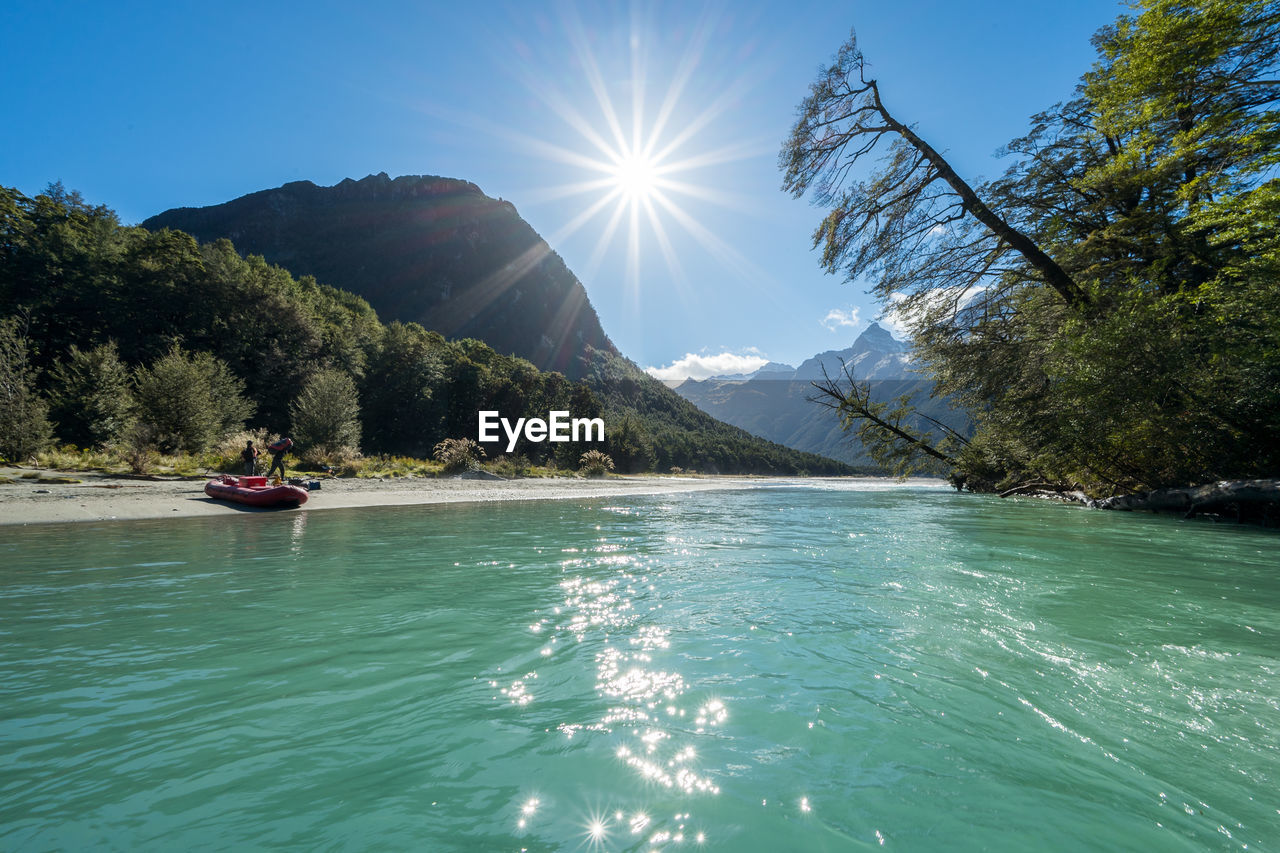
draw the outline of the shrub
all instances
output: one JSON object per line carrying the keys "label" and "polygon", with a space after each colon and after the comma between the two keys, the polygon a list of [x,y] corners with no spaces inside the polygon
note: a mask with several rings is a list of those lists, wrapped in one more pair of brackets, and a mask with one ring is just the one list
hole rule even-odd
{"label": "shrub", "polygon": [[625,473],[640,473],[652,469],[657,459],[656,451],[652,440],[642,422],[637,418],[629,414],[619,422],[607,437],[607,449],[621,471]]}
{"label": "shrub", "polygon": [[368,466],[378,464],[378,460],[370,460],[354,449],[347,447],[330,452],[328,448],[307,447],[298,454],[294,467],[300,470],[319,472],[330,471],[334,472],[351,471],[353,476],[356,471],[362,471]]}
{"label": "shrub", "polygon": [[252,441],[259,452],[259,470],[264,470],[264,464],[268,464],[266,446],[268,442],[268,431],[260,428],[251,430],[243,430],[228,434],[211,449],[204,459],[204,466],[210,469],[225,473],[242,474],[244,463],[241,454],[247,442]]}
{"label": "shrub", "polygon": [[36,454],[36,462],[40,467],[58,470],[77,471],[98,470],[105,471],[110,470],[117,461],[107,452],[88,449],[80,449],[71,444],[52,448]]}
{"label": "shrub", "polygon": [[207,352],[189,354],[175,345],[169,353],[156,360],[149,368],[139,368],[135,377],[139,416],[160,450],[165,452],[182,451],[201,453],[230,432],[239,430],[255,408],[243,397],[244,383],[233,375],[224,363]]}
{"label": "shrub", "polygon": [[361,431],[356,387],[350,376],[339,370],[326,369],[318,372],[309,379],[290,407],[290,412],[295,440],[318,457],[351,456],[358,453]]}
{"label": "shrub", "polygon": [[120,359],[116,344],[111,342],[89,350],[81,350],[73,344],[66,357],[55,365],[50,374],[51,412],[61,439],[86,447],[101,447],[120,438],[132,424],[135,404],[131,390],[129,370]]}
{"label": "shrub", "polygon": [[452,438],[443,440],[434,447],[433,457],[444,466],[444,473],[455,473],[478,467],[478,461],[485,456],[484,450],[475,440],[463,438]]}
{"label": "shrub", "polygon": [[531,469],[530,460],[522,455],[504,456],[500,457],[488,466],[489,470],[498,475],[511,479],[527,477]]}
{"label": "shrub", "polygon": [[149,472],[157,460],[158,455],[154,448],[154,429],[147,423],[138,420],[126,432],[120,443],[121,456],[134,474],[145,474]]}
{"label": "shrub", "polygon": [[602,477],[614,469],[614,463],[611,457],[598,450],[589,450],[580,457],[580,470],[586,477]]}

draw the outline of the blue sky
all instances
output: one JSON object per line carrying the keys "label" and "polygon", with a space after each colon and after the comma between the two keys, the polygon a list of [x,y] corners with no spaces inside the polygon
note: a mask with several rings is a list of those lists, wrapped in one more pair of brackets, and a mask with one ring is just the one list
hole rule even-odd
{"label": "blue sky", "polygon": [[[472,180],[491,196],[509,199],[578,274],[614,343],[642,367],[684,366],[686,373],[735,372],[766,358],[794,364],[819,351],[846,347],[879,311],[861,285],[822,273],[809,238],[822,212],[781,192],[776,154],[808,85],[854,27],[888,104],[973,180],[1003,171],[994,151],[1027,129],[1029,115],[1069,96],[1093,58],[1090,35],[1125,9],[1118,2],[977,2],[491,3],[55,3],[9,0],[0,9],[1,183],[33,195],[57,179],[133,223],[171,207],[208,205],[298,179],[328,185],[373,173],[442,175]],[[601,171],[612,153],[631,165]],[[637,139],[651,157],[626,158]],[[667,183],[646,192],[654,175]]]}

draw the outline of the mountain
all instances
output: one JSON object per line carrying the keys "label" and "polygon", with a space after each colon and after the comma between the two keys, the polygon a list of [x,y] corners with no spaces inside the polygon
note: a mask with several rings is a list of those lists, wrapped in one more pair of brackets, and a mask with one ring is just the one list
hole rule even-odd
{"label": "mountain", "polygon": [[776,362],[768,362],[763,366],[746,378],[753,379],[786,379],[794,376],[796,369],[792,366]]}
{"label": "mountain", "polygon": [[855,377],[860,380],[913,379],[909,345],[893,338],[891,334],[874,322],[861,333],[852,346],[844,350],[821,353],[807,360],[800,365],[792,379],[806,382],[821,380],[825,373],[834,378],[842,374],[842,364],[853,368]]}
{"label": "mountain", "polygon": [[[832,378],[841,377],[847,365],[857,381],[870,380],[874,400],[891,401],[908,394],[917,410],[964,433],[971,432],[968,417],[952,409],[945,400],[931,398],[932,383],[913,372],[909,345],[898,340],[874,322],[847,349],[827,351],[811,357],[794,369],[772,362],[750,375],[685,381],[673,390],[714,417],[785,446],[833,458],[859,467],[875,464],[856,438],[842,430],[836,412],[808,399],[816,394],[811,382],[823,380],[824,372]],[[925,419],[916,417],[910,424],[922,432],[937,429]]]}
{"label": "mountain", "polygon": [[[757,370],[747,374],[735,374],[719,375],[709,378],[718,381],[744,381],[757,378],[788,379],[794,376],[796,368],[782,363],[774,362],[768,362]],[[668,380],[669,387],[676,387],[685,380],[675,380],[673,384]]]}
{"label": "mountain", "polygon": [[203,243],[228,238],[242,255],[261,255],[270,263],[365,298],[383,321],[416,322],[449,338],[480,338],[500,353],[523,357],[542,370],[556,370],[575,380],[584,376],[591,351],[618,353],[604,332],[582,284],[509,202],[488,197],[472,182],[433,176],[403,176],[393,179],[382,173],[325,187],[301,180],[208,207],[171,209],[144,221],[142,226],[153,231],[167,228],[191,234]]}
{"label": "mountain", "polygon": [[[184,231],[205,244],[226,238],[244,256],[258,255],[308,282],[307,277],[366,299],[382,322],[415,322],[448,338],[481,340],[500,356],[511,354],[585,384],[601,407],[609,430],[608,447],[623,472],[679,467],[711,473],[855,473],[842,463],[773,443],[716,419],[646,374],[619,353],[605,333],[581,283],[508,201],[486,197],[474,183],[441,177],[404,176],[393,179],[382,173],[324,188],[303,180],[209,207],[172,209],[144,221],[144,229]],[[454,402],[465,408],[475,395]],[[476,361],[464,352],[460,363]]]}
{"label": "mountain", "polygon": [[822,379],[825,373],[833,378],[841,375],[846,364],[853,367],[857,378],[875,380],[913,378],[909,345],[896,339],[875,321],[847,349],[826,351],[804,361],[799,368],[771,361],[749,374],[730,374],[711,377],[711,381],[739,382],[753,380],[796,381],[813,381]]}

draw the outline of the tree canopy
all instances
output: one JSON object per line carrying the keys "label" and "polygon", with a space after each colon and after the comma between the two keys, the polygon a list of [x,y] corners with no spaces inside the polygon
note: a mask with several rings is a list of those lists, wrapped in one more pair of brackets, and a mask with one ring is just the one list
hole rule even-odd
{"label": "tree canopy", "polygon": [[[827,269],[870,284],[884,306],[909,322],[921,361],[945,393],[969,408],[979,427],[969,445],[951,449],[956,473],[988,488],[1029,479],[1071,482],[1100,493],[1272,474],[1280,468],[1280,242],[1275,225],[1280,219],[1280,72],[1280,5],[1273,0],[1145,0],[1096,35],[1097,62],[1082,78],[1072,98],[1033,117],[1028,133],[1003,150],[1012,163],[1002,177],[969,183],[883,101],[853,36],[812,86],[781,156],[785,189],[831,209],[814,235]],[[841,383],[828,383],[827,396],[854,422],[869,416],[874,404]],[[904,447],[931,437],[883,435]]]}

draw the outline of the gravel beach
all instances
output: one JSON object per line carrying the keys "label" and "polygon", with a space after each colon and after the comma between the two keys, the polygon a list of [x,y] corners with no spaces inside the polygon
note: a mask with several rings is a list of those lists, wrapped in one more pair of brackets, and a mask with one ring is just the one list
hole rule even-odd
{"label": "gravel beach", "polygon": [[[203,491],[206,479],[136,479],[89,472],[70,473],[44,470],[3,468],[0,476],[13,482],[0,483],[0,525],[24,525],[49,523],[225,515],[247,512],[304,512],[342,508],[445,503],[587,498],[749,488],[777,480],[749,477],[618,476],[595,480],[564,478],[506,480],[479,480],[440,478],[350,479],[323,479],[302,509],[254,509],[208,498]],[[80,480],[73,483],[53,482],[60,479]]]}

